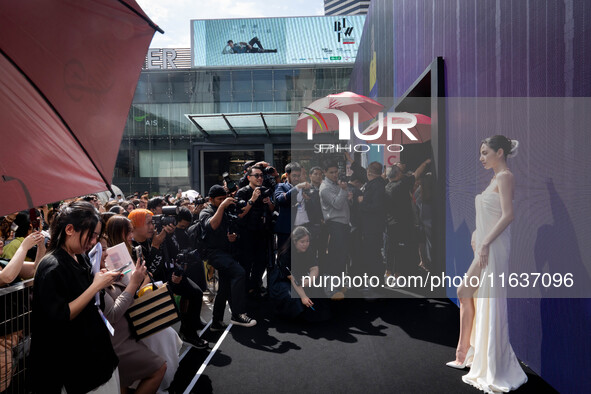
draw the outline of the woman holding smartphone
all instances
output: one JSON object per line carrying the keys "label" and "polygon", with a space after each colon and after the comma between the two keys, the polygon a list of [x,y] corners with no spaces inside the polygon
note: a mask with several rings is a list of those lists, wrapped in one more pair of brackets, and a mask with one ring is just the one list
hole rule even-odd
{"label": "woman holding smartphone", "polygon": [[111,344],[110,333],[94,300],[97,293],[110,285],[120,277],[119,273],[102,270],[93,276],[88,258],[85,254],[95,245],[101,232],[101,224],[97,211],[89,202],[79,201],[63,207],[52,223],[50,230],[51,238],[47,254],[39,264],[35,276],[33,303],[31,356],[34,385],[38,393],[61,393],[64,388],[67,393],[110,393],[119,392],[118,359]]}
{"label": "woman holding smartphone", "polygon": [[[163,379],[167,369],[167,365],[164,359],[150,350],[146,344],[133,338],[125,313],[133,302],[135,294],[146,276],[146,270],[145,262],[139,257],[134,272],[128,275],[123,275],[122,279],[107,287],[101,295],[101,306],[107,319],[113,325],[115,332],[111,339],[115,352],[120,360],[119,368],[122,393],[127,392],[127,388],[132,385],[135,381],[139,381],[135,394],[141,394],[156,393]],[[108,220],[106,226],[106,239],[101,239],[105,251],[107,246],[111,247],[124,242],[129,249],[131,245],[132,224],[130,220],[123,216],[115,215]],[[106,252],[101,261],[101,268],[105,268]]]}

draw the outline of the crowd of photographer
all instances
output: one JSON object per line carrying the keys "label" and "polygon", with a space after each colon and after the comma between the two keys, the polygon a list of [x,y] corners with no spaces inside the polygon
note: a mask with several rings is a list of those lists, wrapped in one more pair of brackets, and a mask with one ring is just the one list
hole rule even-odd
{"label": "crowd of photographer", "polygon": [[[405,172],[404,165],[398,164],[384,172],[381,164],[373,162],[365,169],[356,162],[351,163],[352,174],[347,177],[336,162],[328,161],[322,167],[303,168],[297,163],[288,163],[282,178],[275,168],[264,162],[246,164],[244,176],[236,183],[225,173],[223,184],[211,187],[207,196],[178,194],[149,198],[147,193],[115,198],[104,205],[93,195],[4,217],[0,221],[1,285],[35,277],[33,308],[40,312],[33,314],[32,347],[33,372],[43,384],[43,392],[59,392],[63,386],[69,392],[80,392],[108,384],[136,387],[136,393],[152,392],[170,385],[178,364],[179,336],[171,327],[143,341],[135,341],[124,316],[139,288],[149,283],[166,283],[180,298],[180,338],[197,348],[206,349],[210,345],[197,334],[207,325],[201,318],[202,295],[207,288],[204,262],[217,270],[219,279],[210,331],[225,330],[224,313],[228,301],[232,313],[230,320],[234,325],[252,327],[257,323],[249,314],[247,301],[257,302],[268,296],[275,313],[283,317],[322,320],[331,316],[326,298],[342,299],[349,288],[329,289],[311,285],[319,275],[385,275],[410,274],[420,266],[427,270],[429,264],[430,218],[429,174],[423,176],[428,165],[428,159],[413,172]],[[123,243],[136,263],[134,272],[126,277],[103,266],[107,248]],[[268,275],[266,289],[263,285],[265,271]],[[113,326],[116,334],[108,334]]]}

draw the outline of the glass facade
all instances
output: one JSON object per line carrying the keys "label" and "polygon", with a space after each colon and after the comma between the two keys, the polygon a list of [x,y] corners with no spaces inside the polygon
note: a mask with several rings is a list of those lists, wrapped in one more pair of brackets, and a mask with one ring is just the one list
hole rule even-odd
{"label": "glass facade", "polygon": [[[129,114],[116,164],[113,181],[126,195],[147,190],[153,194],[164,194],[179,189],[199,189],[215,177],[213,168],[203,171],[201,157],[193,157],[194,145],[210,145],[214,142],[220,143],[218,151],[241,151],[243,134],[223,142],[215,141],[215,134],[206,139],[197,126],[190,121],[186,115],[209,114],[220,114],[219,121],[223,122],[222,114],[251,113],[280,113],[297,112],[316,99],[346,90],[348,85],[351,72],[351,66],[310,67],[235,69],[197,69],[168,71],[146,70],[141,73]],[[252,159],[262,156],[268,161],[278,160],[277,167],[281,170],[285,160],[284,155],[264,157],[264,144],[273,144],[273,134],[285,134],[288,142],[291,128],[273,128],[270,133],[264,129],[248,131],[249,145],[260,145]],[[228,159],[228,163],[219,162],[214,171],[228,171],[231,164]]]}

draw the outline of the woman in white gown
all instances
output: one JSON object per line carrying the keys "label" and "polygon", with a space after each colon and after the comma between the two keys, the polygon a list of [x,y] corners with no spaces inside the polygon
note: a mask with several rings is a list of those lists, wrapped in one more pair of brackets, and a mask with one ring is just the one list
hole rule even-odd
{"label": "woman in white gown", "polygon": [[457,292],[460,303],[460,333],[455,360],[447,363],[448,366],[461,369],[470,365],[470,372],[461,379],[466,382],[485,392],[507,392],[516,389],[527,381],[527,376],[523,371],[510,344],[509,337],[507,315],[506,288],[500,285],[500,274],[507,274],[510,251],[510,225],[514,216],[513,206],[514,178],[507,165],[506,158],[516,156],[518,141],[498,135],[483,140],[480,147],[480,160],[485,169],[493,169],[494,175],[488,187],[476,197],[476,229],[472,236],[472,246],[475,253],[474,259],[467,272],[467,280],[459,287]]}

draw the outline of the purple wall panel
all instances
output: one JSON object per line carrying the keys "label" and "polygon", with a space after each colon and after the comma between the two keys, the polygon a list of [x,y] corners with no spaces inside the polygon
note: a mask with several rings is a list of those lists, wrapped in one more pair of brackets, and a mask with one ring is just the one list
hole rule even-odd
{"label": "purple wall panel", "polygon": [[[591,97],[591,0],[372,0],[365,28],[380,25],[375,34],[392,34],[393,58],[378,62],[380,91],[393,91],[399,98],[438,55],[444,57],[446,97]],[[591,234],[588,230],[591,175],[589,119],[582,120],[578,114],[591,112],[586,104],[580,101],[537,103],[535,112],[522,101],[448,100],[447,113],[448,199],[447,256],[448,272],[463,274],[470,263],[469,233],[474,227],[474,196],[485,187],[490,175],[477,166],[477,145],[483,137],[501,132],[521,141],[521,154],[510,164],[516,175],[518,191],[515,202],[518,215],[513,225],[512,265],[531,272],[549,267],[555,272],[567,263],[572,263],[580,281],[590,283],[588,263],[591,257]],[[508,299],[511,339],[517,355],[557,389],[564,392],[591,391],[591,303],[589,299],[542,299]],[[366,83],[360,84],[354,79],[367,78],[368,62],[358,57],[350,84],[361,94],[368,94]],[[368,37],[363,34],[360,52],[369,44]],[[385,5],[391,7],[391,18],[384,18]],[[518,123],[509,113],[519,118],[519,110],[524,115]],[[392,83],[386,90],[382,86],[384,79]],[[572,127],[575,118],[580,120]]]}

